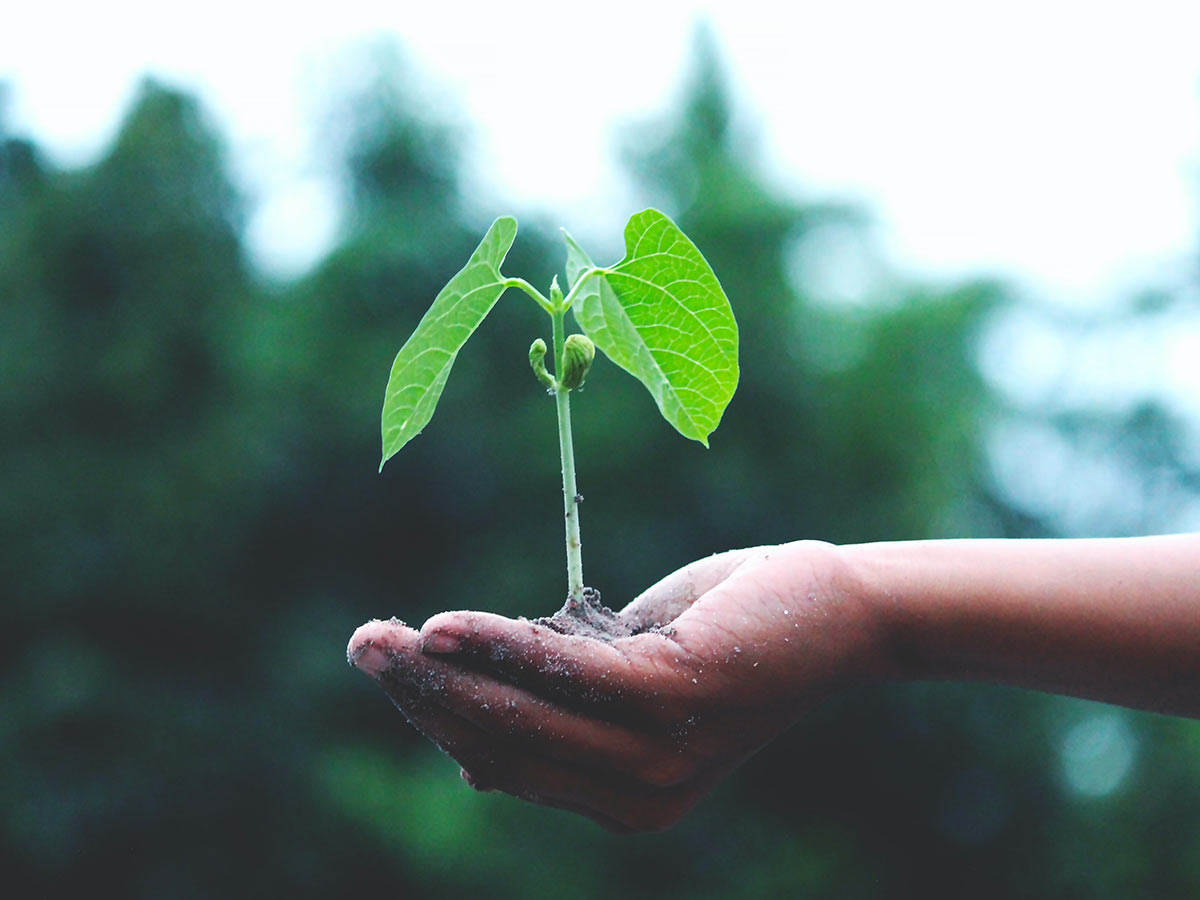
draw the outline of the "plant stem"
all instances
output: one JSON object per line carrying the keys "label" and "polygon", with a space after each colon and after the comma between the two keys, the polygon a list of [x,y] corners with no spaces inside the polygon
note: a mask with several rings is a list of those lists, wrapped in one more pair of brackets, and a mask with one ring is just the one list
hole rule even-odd
{"label": "plant stem", "polygon": [[606,274],[608,270],[598,267],[593,267],[582,273],[571,287],[564,301],[564,305],[567,309],[571,308],[576,297],[586,282],[594,276]]}
{"label": "plant stem", "polygon": [[504,282],[505,289],[515,287],[521,290],[531,297],[544,311],[553,316],[554,312],[553,304],[539,291],[524,279],[518,278],[507,278]]}
{"label": "plant stem", "polygon": [[[569,599],[578,602],[582,601],[583,577],[579,515],[573,449],[569,399],[570,390],[559,384],[555,390],[562,469]],[[553,340],[555,359],[555,374],[561,378],[563,370],[563,348],[565,341],[565,314],[568,307],[564,305],[552,311],[553,325]]]}

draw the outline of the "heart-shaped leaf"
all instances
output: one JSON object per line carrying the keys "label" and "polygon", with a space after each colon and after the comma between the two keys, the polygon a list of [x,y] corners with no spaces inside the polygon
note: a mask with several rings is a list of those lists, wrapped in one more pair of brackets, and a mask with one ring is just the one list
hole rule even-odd
{"label": "heart-shaped leaf", "polygon": [[379,469],[430,421],[458,352],[493,307],[506,288],[500,267],[515,238],[518,223],[511,217],[501,217],[494,221],[467,263],[439,293],[395,358],[386,389],[381,421],[382,439],[382,458]]}
{"label": "heart-shaped leaf", "polygon": [[[621,262],[589,277],[578,291],[572,309],[582,329],[608,357],[643,383],[654,399],[663,417],[685,436],[708,446],[708,437],[717,426],[738,384],[738,330],[730,304],[713,270],[698,249],[666,215],[652,208],[632,216],[625,229],[626,256]],[[565,235],[568,249],[567,274],[572,285],[595,265],[569,235]]]}

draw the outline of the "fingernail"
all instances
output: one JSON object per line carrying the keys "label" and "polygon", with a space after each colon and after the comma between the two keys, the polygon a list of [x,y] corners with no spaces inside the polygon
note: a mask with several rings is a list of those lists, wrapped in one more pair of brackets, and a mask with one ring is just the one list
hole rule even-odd
{"label": "fingernail", "polygon": [[364,644],[350,656],[351,663],[370,677],[376,679],[392,664],[388,655],[378,647],[371,644]]}
{"label": "fingernail", "polygon": [[433,632],[422,638],[421,648],[423,652],[433,654],[453,654],[461,651],[461,641],[457,638],[447,634],[438,632]]}

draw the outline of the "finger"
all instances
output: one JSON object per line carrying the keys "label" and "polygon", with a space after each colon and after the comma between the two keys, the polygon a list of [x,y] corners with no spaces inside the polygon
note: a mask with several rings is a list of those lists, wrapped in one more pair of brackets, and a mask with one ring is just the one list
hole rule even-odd
{"label": "finger", "polygon": [[553,764],[541,764],[536,757],[527,757],[522,763],[491,735],[426,698],[412,697],[407,702],[413,724],[459,764],[465,781],[475,789],[486,792],[501,791],[541,805],[565,809],[585,816],[614,831],[629,831],[628,827],[601,809],[581,800],[580,796],[589,793],[577,787],[564,786],[561,774],[552,772]]}
{"label": "finger", "polygon": [[420,652],[418,633],[397,620],[387,621],[374,620],[359,627],[350,639],[347,650],[347,658],[349,662],[378,683],[396,706],[412,724],[425,734],[413,715],[431,688],[435,689],[442,676],[435,663]]}
{"label": "finger", "polygon": [[[559,762],[520,756],[504,756],[494,762],[490,771],[481,779],[484,785],[542,805],[566,809],[588,816],[611,830],[622,832],[661,831],[673,824],[695,805],[708,788],[707,784],[660,788],[596,777],[594,773],[577,771]],[[476,781],[475,773],[466,766],[470,780]]]}
{"label": "finger", "polygon": [[688,662],[682,651],[661,635],[641,635],[608,643],[591,638],[563,634],[533,622],[509,619],[489,613],[467,611],[437,614],[425,623],[420,632],[421,647],[426,654],[463,657],[480,662],[507,680],[538,695],[589,708],[615,709],[617,701],[634,713],[655,707],[649,701],[665,692],[675,690],[690,670],[685,672]]}
{"label": "finger", "polygon": [[358,629],[347,652],[356,666],[378,681],[412,725],[460,764],[472,785],[482,790],[496,789],[544,805],[566,809],[586,816],[615,831],[658,830],[673,822],[697,800],[700,794],[685,786],[657,788],[623,776],[591,770],[529,752],[445,708],[437,701],[444,696],[442,678],[451,665],[419,654],[415,632],[398,623],[374,622]]}
{"label": "finger", "polygon": [[486,675],[419,652],[417,634],[412,629],[392,623],[371,623],[358,631],[352,645],[357,666],[376,679],[409,719],[416,701],[438,705],[493,736],[501,738],[526,752],[624,776],[653,786],[669,786],[681,783],[694,772],[691,756],[677,734],[664,727],[661,734],[648,733],[580,713],[511,684],[497,681]]}
{"label": "finger", "polygon": [[417,703],[413,715],[420,729],[461,765],[466,781],[478,790],[487,791],[498,790],[537,804],[571,811],[583,815],[616,832],[661,830],[674,822],[696,803],[704,789],[688,785],[662,789],[572,766],[567,763],[520,752],[451,712],[434,704]]}
{"label": "finger", "polygon": [[662,626],[674,620],[699,598],[726,579],[748,556],[756,551],[752,548],[719,553],[691,563],[670,574],[646,590],[620,611],[619,616],[636,634],[655,626]]}
{"label": "finger", "polygon": [[485,731],[506,740],[525,751],[604,772],[616,773],[651,785],[668,786],[682,782],[691,772],[690,755],[679,739],[665,728],[659,733],[650,733],[580,713],[518,687],[471,670],[449,667],[432,701]]}
{"label": "finger", "polygon": [[347,644],[347,661],[372,678],[378,678],[381,672],[391,666],[394,660],[406,654],[419,654],[419,641],[417,632],[398,619],[386,620],[372,620],[356,629]]}
{"label": "finger", "polygon": [[[461,685],[453,680],[458,667],[419,651],[420,639],[416,631],[394,621],[369,623],[356,631],[347,652],[352,662],[378,682],[412,725],[461,764],[467,782],[482,790],[496,789],[537,803],[580,813],[617,832],[662,830],[677,821],[733,767],[696,767],[679,755],[663,754],[657,763],[630,774],[586,768],[577,761],[548,758],[521,745],[519,739],[481,727],[438,701],[456,695]],[[488,696],[486,689],[476,697]]]}

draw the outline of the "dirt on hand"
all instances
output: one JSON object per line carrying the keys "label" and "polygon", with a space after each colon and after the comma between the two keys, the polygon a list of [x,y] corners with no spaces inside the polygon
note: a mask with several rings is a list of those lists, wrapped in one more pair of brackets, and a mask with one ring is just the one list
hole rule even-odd
{"label": "dirt on hand", "polygon": [[618,614],[603,604],[599,590],[584,586],[581,601],[568,598],[560,610],[552,616],[535,619],[534,624],[542,625],[562,634],[586,637],[609,643],[621,638],[629,637],[636,633]]}

